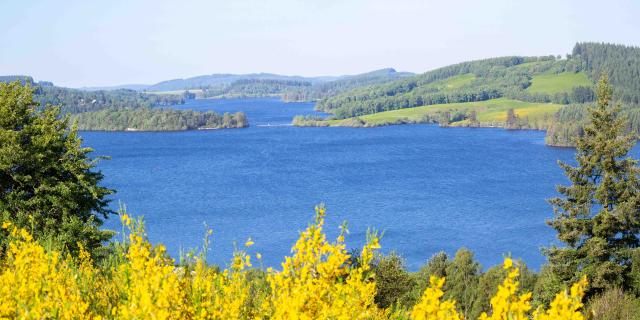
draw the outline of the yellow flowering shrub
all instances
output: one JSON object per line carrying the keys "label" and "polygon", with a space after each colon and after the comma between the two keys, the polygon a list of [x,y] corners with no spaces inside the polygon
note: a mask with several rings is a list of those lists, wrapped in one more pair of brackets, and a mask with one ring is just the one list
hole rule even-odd
{"label": "yellow flowering shrub", "polygon": [[[235,252],[229,268],[221,270],[206,264],[205,253],[183,265],[178,265],[167,255],[164,246],[152,246],[147,239],[141,220],[131,219],[126,213],[121,216],[122,223],[129,230],[127,236],[123,227],[123,242],[117,244],[113,260],[98,267],[81,246],[79,256],[62,258],[60,252],[46,249],[32,238],[29,233],[6,222],[2,226],[2,232],[11,240],[0,262],[0,319],[288,319],[373,319],[458,320],[463,318],[456,309],[456,301],[443,300],[445,279],[432,277],[420,300],[410,311],[405,309],[381,310],[374,302],[376,291],[375,278],[370,266],[375,250],[379,248],[379,238],[374,234],[369,237],[354,265],[344,242],[345,227],[334,242],[330,242],[323,231],[325,212],[324,208],[316,208],[316,220],[300,236],[292,249],[292,255],[284,260],[281,271],[270,269],[265,274],[252,269],[251,255],[243,249]],[[530,293],[518,294],[519,270],[508,257],[504,263],[507,276],[492,299],[490,314],[483,313],[479,319],[532,319],[538,320],[561,319],[583,320],[582,301],[587,283],[586,277],[558,295],[547,310],[540,308],[531,314]],[[247,249],[255,243],[249,238],[244,245]],[[260,253],[255,253],[256,259],[261,260]]]}
{"label": "yellow flowering shrub", "polygon": [[508,272],[507,276],[501,285],[499,285],[497,293],[491,300],[492,311],[490,316],[483,312],[480,317],[481,320],[491,320],[508,319],[512,320],[529,319],[528,312],[531,308],[530,301],[531,297],[531,293],[526,293],[519,296],[517,294],[519,283],[516,278],[519,276],[519,269],[513,265],[512,259],[506,257],[503,267]]}
{"label": "yellow flowering shrub", "polygon": [[364,247],[361,254],[360,266],[350,266],[348,262],[350,257],[346,250],[342,233],[335,243],[330,243],[323,232],[324,218],[325,212],[324,208],[316,208],[316,222],[308,227],[301,235],[292,250],[294,256],[285,258],[281,272],[270,272],[268,280],[271,288],[270,311],[270,317],[274,319],[367,319],[379,317],[380,313],[374,302],[375,290],[375,283],[366,277],[374,250],[379,248],[378,238],[374,235]]}
{"label": "yellow flowering shrub", "polygon": [[582,299],[584,295],[584,291],[588,283],[586,277],[583,277],[579,282],[573,284],[568,293],[566,290],[557,294],[555,298],[550,305],[549,309],[545,311],[540,308],[534,313],[534,320],[540,320],[566,319],[575,320],[581,320],[585,319],[584,315],[579,311],[583,306]]}
{"label": "yellow flowering shrub", "polygon": [[415,305],[410,315],[413,320],[427,320],[431,319],[436,320],[460,320],[462,318],[455,309],[455,301],[441,301],[441,297],[445,294],[442,289],[446,279],[432,276],[430,278],[430,286],[425,290],[419,303]]}
{"label": "yellow flowering shrub", "polygon": [[123,219],[132,229],[129,239],[129,246],[126,255],[126,262],[119,265],[113,273],[113,279],[119,291],[119,300],[112,310],[112,314],[115,318],[126,319],[141,319],[145,318],[162,319],[181,319],[188,315],[187,299],[184,287],[186,278],[179,275],[172,259],[166,257],[164,246],[154,247],[146,240],[141,222],[133,222],[124,214]]}
{"label": "yellow flowering shrub", "polygon": [[30,234],[23,229],[19,229],[6,222],[2,226],[4,232],[8,232],[12,240],[8,247],[6,254],[0,266],[0,318],[9,319],[17,318],[32,319],[79,319],[88,318],[89,305],[84,299],[68,259],[62,259],[58,252],[46,252],[44,248],[32,239]]}

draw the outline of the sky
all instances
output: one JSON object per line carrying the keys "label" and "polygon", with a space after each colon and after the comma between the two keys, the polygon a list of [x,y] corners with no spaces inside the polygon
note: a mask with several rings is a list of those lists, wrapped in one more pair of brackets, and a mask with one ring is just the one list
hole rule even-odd
{"label": "sky", "polygon": [[462,61],[506,55],[544,55],[569,53],[577,41],[593,41],[640,46],[640,0],[577,1],[549,0],[526,1],[508,0],[439,0],[286,0],[170,1],[98,0],[90,1],[0,0],[0,75],[31,75],[37,80],[51,81],[60,86],[75,87],[127,84],[151,84],[170,79],[217,73],[247,73],[262,72],[308,76],[356,74],[387,67],[419,73]]}

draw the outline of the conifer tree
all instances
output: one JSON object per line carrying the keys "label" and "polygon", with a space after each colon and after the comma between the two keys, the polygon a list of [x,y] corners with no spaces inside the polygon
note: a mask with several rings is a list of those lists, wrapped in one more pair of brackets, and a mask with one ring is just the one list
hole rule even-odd
{"label": "conifer tree", "polygon": [[[48,107],[41,110],[33,100],[33,89],[23,86],[18,82],[12,83],[0,83],[0,222],[10,222],[17,226],[25,228],[38,239],[50,246],[56,246],[69,252],[77,251],[79,244],[94,254],[106,240],[110,239],[112,233],[98,229],[103,219],[113,212],[109,210],[107,196],[114,191],[99,185],[104,176],[93,169],[96,164],[87,154],[93,150],[82,146],[75,127],[70,129],[68,125],[68,117],[60,118],[59,108]],[[0,256],[7,240],[0,238]]]}
{"label": "conifer tree", "polygon": [[631,269],[631,260],[633,252],[640,243],[638,237],[640,230],[640,182],[638,178],[639,170],[636,160],[629,157],[628,153],[634,144],[633,136],[625,134],[626,120],[618,115],[620,106],[611,107],[612,89],[604,75],[597,85],[597,105],[589,108],[590,123],[584,128],[584,135],[576,139],[576,166],[560,163],[570,181],[569,186],[558,186],[558,192],[563,196],[549,200],[554,208],[555,217],[547,223],[557,231],[558,238],[567,245],[563,247],[551,247],[546,250],[553,273],[562,282],[566,284],[578,280],[583,274],[588,277],[591,288],[590,293],[600,291],[610,286],[624,286]]}

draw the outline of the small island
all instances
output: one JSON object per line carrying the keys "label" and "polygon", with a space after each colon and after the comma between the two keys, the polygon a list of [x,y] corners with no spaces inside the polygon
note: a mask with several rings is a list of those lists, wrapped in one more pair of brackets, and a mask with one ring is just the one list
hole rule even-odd
{"label": "small island", "polygon": [[133,109],[105,109],[93,112],[88,112],[71,115],[72,121],[77,121],[78,129],[86,131],[175,131],[205,129],[213,129],[244,128],[249,126],[246,116],[243,112],[229,113],[219,114],[211,111],[205,112],[198,112],[190,110],[179,110],[160,108],[137,108]]}

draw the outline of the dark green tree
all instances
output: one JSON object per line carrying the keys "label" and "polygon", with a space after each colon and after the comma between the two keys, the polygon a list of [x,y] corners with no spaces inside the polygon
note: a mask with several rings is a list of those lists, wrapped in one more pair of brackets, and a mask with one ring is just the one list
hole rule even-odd
{"label": "dark green tree", "polygon": [[[51,246],[57,246],[70,252],[77,252],[79,244],[94,253],[112,236],[112,232],[99,230],[103,219],[113,212],[109,210],[107,196],[114,191],[98,185],[104,177],[101,173],[93,170],[97,162],[87,156],[92,150],[82,146],[75,127],[69,129],[68,118],[59,118],[59,108],[37,108],[33,98],[33,89],[23,86],[18,82],[0,84],[0,219],[11,222],[15,225],[29,230],[35,238]],[[0,238],[0,250],[4,247],[6,239]]]}
{"label": "dark green tree", "polygon": [[405,268],[404,261],[398,254],[393,252],[386,256],[381,256],[376,259],[372,268],[375,275],[376,283],[376,294],[374,300],[377,305],[382,308],[387,308],[395,304],[412,289],[415,284],[412,278]]}
{"label": "dark green tree", "polygon": [[433,255],[426,264],[422,266],[418,272],[412,274],[415,284],[411,291],[404,296],[400,301],[404,306],[411,307],[420,300],[424,291],[429,285],[430,276],[442,277],[446,277],[446,271],[451,262],[445,252],[441,251]]}
{"label": "dark green tree", "polygon": [[474,258],[473,252],[465,248],[462,248],[457,251],[455,256],[451,262],[447,267],[446,271],[445,294],[445,299],[451,299],[456,301],[456,305],[463,314],[465,319],[469,319],[472,310],[473,304],[476,299],[479,277],[481,270],[481,266]]}
{"label": "dark green tree", "polygon": [[566,246],[548,248],[547,252],[551,268],[560,281],[565,284],[578,280],[582,275],[586,275],[590,283],[590,293],[601,291],[607,287],[625,285],[631,269],[631,260],[634,249],[640,244],[638,237],[640,230],[640,182],[638,178],[639,169],[636,160],[626,156],[635,143],[632,136],[625,134],[625,119],[618,116],[619,106],[611,107],[612,89],[604,75],[600,80],[596,90],[597,106],[589,108],[589,122],[584,129],[584,135],[576,139],[576,166],[560,163],[570,181],[569,186],[558,186],[558,192],[563,196],[549,200],[554,208],[555,218],[547,222],[558,232],[558,237]]}

